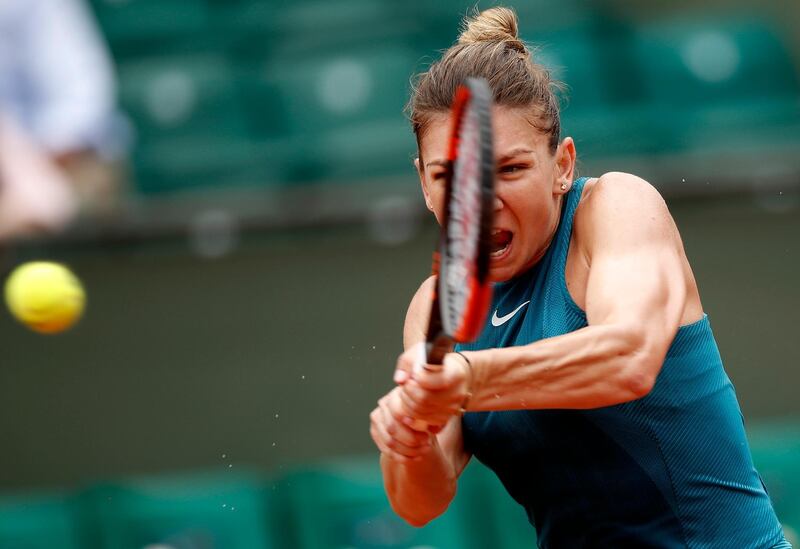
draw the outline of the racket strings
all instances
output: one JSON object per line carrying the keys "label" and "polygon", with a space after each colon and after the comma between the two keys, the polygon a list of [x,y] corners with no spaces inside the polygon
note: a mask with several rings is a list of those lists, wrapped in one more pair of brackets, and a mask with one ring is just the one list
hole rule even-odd
{"label": "racket strings", "polygon": [[447,255],[443,258],[446,263],[443,273],[446,277],[443,296],[445,314],[443,318],[445,329],[455,331],[460,321],[465,315],[473,289],[471,284],[465,282],[475,278],[475,259],[478,253],[481,228],[480,220],[482,203],[481,174],[482,160],[480,118],[475,102],[471,102],[464,111],[457,148],[458,161],[455,165],[452,181],[449,217]]}

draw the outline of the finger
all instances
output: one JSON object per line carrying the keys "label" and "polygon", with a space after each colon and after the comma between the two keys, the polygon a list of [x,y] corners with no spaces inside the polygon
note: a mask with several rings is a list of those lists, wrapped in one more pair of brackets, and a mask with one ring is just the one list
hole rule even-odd
{"label": "finger", "polygon": [[415,371],[414,378],[423,388],[434,391],[449,390],[465,384],[467,373],[467,367],[464,362],[464,359],[456,353],[448,353],[444,358],[442,365],[434,368],[422,368]]}
{"label": "finger", "polygon": [[403,424],[407,426],[412,430],[419,433],[430,434],[437,434],[446,423],[448,418],[444,416],[439,417],[435,416],[426,416],[422,417],[407,417],[403,419]]}
{"label": "finger", "polygon": [[442,409],[440,408],[424,413],[415,413],[410,416],[403,417],[401,421],[405,425],[414,431],[434,434],[438,433],[451,417],[456,414],[457,410]]}
{"label": "finger", "polygon": [[406,383],[403,387],[401,397],[404,406],[412,417],[419,417],[439,414],[440,415],[449,415],[457,412],[460,401],[458,396],[449,392],[425,390],[415,379]]}
{"label": "finger", "polygon": [[446,424],[450,417],[451,416],[429,416],[422,418],[408,418],[403,422],[410,428],[415,431],[428,434],[436,434],[440,432]]}
{"label": "finger", "polygon": [[398,438],[402,443],[410,446],[414,444],[413,437],[409,439],[404,432],[398,432],[404,427],[401,422],[394,417],[387,406],[380,406],[380,417],[379,422],[390,438]]}
{"label": "finger", "polygon": [[403,387],[398,396],[399,404],[397,407],[402,416],[398,418],[401,422],[409,417],[413,418],[417,418],[428,414],[432,409],[429,395],[423,390],[419,386],[414,380],[410,380]]}
{"label": "finger", "polygon": [[403,395],[403,388],[399,388],[389,395],[384,404],[391,414],[394,419],[399,422],[402,422],[404,418],[410,417],[412,415],[412,411],[410,407],[411,401],[405,401]]}
{"label": "finger", "polygon": [[405,464],[414,461],[420,461],[422,457],[408,458],[394,451],[386,445],[376,427],[374,425],[371,429],[371,433],[376,444],[381,454],[394,461]]}
{"label": "finger", "polygon": [[430,451],[430,446],[411,447],[404,445],[395,439],[391,439],[385,444],[394,452],[405,457],[410,458],[422,457]]}
{"label": "finger", "polygon": [[436,366],[435,368],[427,369],[424,367],[415,369],[413,379],[422,387],[427,390],[438,391],[447,388],[447,379],[444,370],[441,366]]}
{"label": "finger", "polygon": [[398,359],[393,379],[398,385],[402,385],[411,377],[416,365],[421,362],[424,363],[425,359],[425,346],[424,342],[419,342],[400,355]]}
{"label": "finger", "polygon": [[392,436],[387,429],[387,425],[377,421],[373,425],[381,443],[388,451],[410,458],[418,457],[428,452],[428,448],[422,445],[410,446],[400,441],[396,436]]}
{"label": "finger", "polygon": [[420,461],[421,455],[429,451],[421,448],[419,454],[409,457],[409,455],[402,455],[403,447],[394,447],[393,437],[387,432],[384,420],[384,412],[380,406],[371,412],[370,417],[370,433],[377,447],[382,454],[395,461],[402,463],[406,463],[410,461]]}
{"label": "finger", "polygon": [[400,395],[403,404],[411,413],[424,413],[433,409],[437,406],[437,401],[440,396],[422,387],[416,379],[411,379],[404,385]]}
{"label": "finger", "polygon": [[408,413],[417,409],[419,399],[422,400],[422,395],[418,389],[419,387],[415,380],[411,379],[404,384],[400,391],[398,392],[395,405],[401,409],[405,408]]}
{"label": "finger", "polygon": [[[420,433],[430,433],[429,425],[443,425],[457,410],[457,406],[452,404],[448,407],[430,400],[429,393],[419,388],[412,379],[401,388],[396,388],[384,402],[395,420],[408,427],[413,431]],[[417,400],[408,395],[406,389],[413,387]]]}
{"label": "finger", "polygon": [[[450,399],[446,399],[447,395],[441,395],[442,399],[440,403],[431,398],[431,393],[422,389],[411,379],[402,389],[400,398],[403,402],[401,408],[406,413],[398,419],[415,431],[435,434],[459,409],[458,403]],[[436,427],[431,430],[431,426]]]}
{"label": "finger", "polygon": [[397,420],[387,406],[381,409],[381,423],[385,425],[387,434],[401,443],[409,447],[418,448],[431,445],[427,434],[415,431],[401,421],[403,420]]}
{"label": "finger", "polygon": [[[388,412],[397,425],[406,427],[413,433],[415,437],[427,437],[428,432],[428,424],[425,420],[414,419],[414,414],[411,410],[413,409],[414,405],[413,401],[403,402],[404,396],[403,394],[404,388],[398,388],[400,390],[384,403]],[[397,429],[397,427],[392,427],[392,429]]]}
{"label": "finger", "polygon": [[386,454],[391,454],[396,453],[389,447],[388,442],[390,439],[384,431],[380,427],[379,423],[373,421],[370,426],[370,435],[381,453]]}

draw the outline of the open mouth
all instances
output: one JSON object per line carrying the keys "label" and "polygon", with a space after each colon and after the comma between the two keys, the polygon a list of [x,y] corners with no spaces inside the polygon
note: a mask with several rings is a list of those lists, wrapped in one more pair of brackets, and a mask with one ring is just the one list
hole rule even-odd
{"label": "open mouth", "polygon": [[490,256],[493,258],[498,258],[504,255],[508,249],[513,239],[513,234],[511,231],[500,229],[493,229],[491,236]]}

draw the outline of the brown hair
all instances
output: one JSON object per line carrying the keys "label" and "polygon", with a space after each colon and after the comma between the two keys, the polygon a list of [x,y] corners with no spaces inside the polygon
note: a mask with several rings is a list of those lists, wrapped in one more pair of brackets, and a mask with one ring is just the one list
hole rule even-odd
{"label": "brown hair", "polygon": [[560,119],[557,93],[564,89],[563,83],[552,80],[549,71],[544,67],[533,62],[531,52],[524,42],[519,39],[516,13],[510,8],[494,7],[464,19],[459,40],[425,71],[414,77],[411,97],[407,109],[419,147],[421,138],[434,115],[448,112],[457,87],[468,77],[484,77],[493,91],[495,105],[530,109],[534,126],[550,138],[548,142],[551,152],[556,151],[560,138]]}

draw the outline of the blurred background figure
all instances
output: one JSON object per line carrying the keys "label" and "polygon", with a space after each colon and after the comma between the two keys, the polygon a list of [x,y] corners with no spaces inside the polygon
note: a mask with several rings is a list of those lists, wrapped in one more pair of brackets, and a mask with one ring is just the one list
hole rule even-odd
{"label": "blurred background figure", "polygon": [[[0,111],[28,137],[31,145],[37,147],[69,180],[81,211],[91,216],[109,216],[118,205],[121,182],[121,161],[124,157],[127,141],[124,120],[116,109],[115,79],[110,57],[92,14],[82,0],[3,0],[0,4]],[[63,193],[52,197],[52,201],[65,200]],[[58,222],[62,224],[67,220],[62,212]],[[66,205],[61,209],[65,212],[71,208]]]}
{"label": "blurred background figure", "polygon": [[71,184],[63,170],[11,119],[0,110],[0,243],[18,238],[57,233],[65,228],[77,211],[77,200]]}

